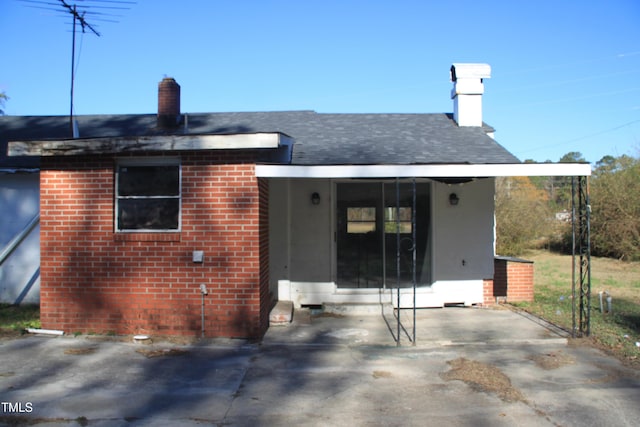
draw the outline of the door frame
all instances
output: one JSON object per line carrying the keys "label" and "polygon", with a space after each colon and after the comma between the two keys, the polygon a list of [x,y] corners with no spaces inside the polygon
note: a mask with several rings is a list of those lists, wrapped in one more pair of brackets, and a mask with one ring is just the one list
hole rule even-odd
{"label": "door frame", "polygon": [[[377,183],[381,185],[383,190],[380,194],[384,197],[384,184],[395,184],[397,179],[382,179],[331,179],[331,231],[332,235],[331,240],[331,277],[337,289],[358,289],[356,288],[341,288],[338,284],[338,239],[337,235],[338,231],[338,197],[337,190],[338,184],[349,183]],[[432,179],[415,177],[416,185],[423,184],[428,185],[427,196],[427,213],[428,215],[426,245],[424,258],[429,257],[429,269],[427,273],[427,283],[420,282],[416,284],[419,287],[431,286],[433,282],[434,258],[433,242],[434,234],[432,229],[433,225],[433,206],[434,188]],[[387,285],[386,274],[385,270],[382,286],[370,288],[359,288],[363,290],[369,289],[377,293],[381,290],[396,289],[396,287]],[[406,178],[400,178],[400,184],[412,183],[414,179]],[[424,278],[425,274],[423,271],[422,275]],[[384,224],[384,217],[381,222]],[[382,202],[384,208],[384,198]]]}

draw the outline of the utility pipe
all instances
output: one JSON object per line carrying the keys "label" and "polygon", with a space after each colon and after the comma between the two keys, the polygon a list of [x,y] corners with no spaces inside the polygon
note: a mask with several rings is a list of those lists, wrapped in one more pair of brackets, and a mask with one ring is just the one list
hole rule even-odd
{"label": "utility pipe", "polygon": [[[612,298],[608,291],[600,291],[599,294],[600,311],[604,314],[605,313],[604,308],[604,302],[606,299],[607,308],[606,313],[611,315],[612,311]],[[606,294],[606,298],[604,300],[603,298]]]}
{"label": "utility pipe", "polygon": [[201,284],[200,287],[202,304],[201,305],[201,337],[204,338],[205,336],[205,297],[208,293],[207,289],[205,284]]}
{"label": "utility pipe", "polygon": [[49,335],[60,336],[64,335],[64,331],[56,330],[42,329],[28,328],[26,329],[28,333],[37,334]]}

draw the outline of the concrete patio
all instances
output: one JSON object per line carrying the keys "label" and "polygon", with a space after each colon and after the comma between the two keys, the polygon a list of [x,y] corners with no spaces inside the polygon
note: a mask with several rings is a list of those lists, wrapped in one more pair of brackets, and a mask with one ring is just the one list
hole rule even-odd
{"label": "concrete patio", "polygon": [[[571,344],[559,329],[513,311],[454,307],[419,311],[416,317],[416,346],[401,329],[400,347],[396,345],[397,325],[392,313],[341,316],[334,314],[305,315],[298,311],[290,325],[271,327],[260,343],[237,340],[207,340],[184,343],[157,340],[148,345],[132,343],[131,337],[56,337],[28,336],[0,341],[0,399],[3,403],[0,425],[89,426],[292,425],[449,425],[454,426],[505,425],[537,426],[580,425],[636,425],[640,415],[640,374],[590,346]],[[412,332],[412,314],[404,311],[401,315],[405,330]],[[494,388],[497,379],[505,380]]]}

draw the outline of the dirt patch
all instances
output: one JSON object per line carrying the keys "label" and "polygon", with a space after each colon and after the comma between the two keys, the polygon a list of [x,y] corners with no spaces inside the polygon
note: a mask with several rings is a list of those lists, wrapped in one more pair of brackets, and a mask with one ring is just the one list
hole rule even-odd
{"label": "dirt patch", "polygon": [[48,424],[52,423],[59,424],[67,424],[74,422],[83,427],[89,425],[89,421],[84,417],[80,417],[73,420],[62,418],[34,418],[16,415],[9,415],[5,416],[0,416],[0,424],[4,426],[16,427],[29,426],[33,426],[41,424]]}
{"label": "dirt patch", "polygon": [[343,314],[342,314],[331,312],[326,312],[322,312],[317,314],[312,314],[311,317],[320,318],[342,318],[347,317]]}
{"label": "dirt patch", "polygon": [[384,378],[388,378],[392,377],[392,376],[391,372],[387,371],[381,371],[375,370],[372,375],[374,379]]}
{"label": "dirt patch", "polygon": [[624,356],[615,351],[616,349],[602,343],[593,337],[583,337],[581,338],[572,338],[568,340],[569,347],[576,348],[586,347],[595,348],[617,359],[625,366],[636,370],[640,374],[640,356]]}
{"label": "dirt patch", "polygon": [[529,359],[534,361],[536,365],[546,370],[550,370],[559,368],[563,366],[575,363],[575,358],[561,351],[556,351],[558,352],[553,352],[531,356],[530,355]]}
{"label": "dirt patch", "polygon": [[189,352],[185,350],[172,348],[173,349],[140,349],[136,350],[136,352],[143,355],[148,358],[164,357],[171,356],[179,356],[184,355]]}
{"label": "dirt patch", "polygon": [[503,400],[507,402],[526,401],[521,392],[512,386],[509,378],[496,367],[488,364],[463,358],[459,358],[446,362],[451,366],[451,370],[445,373],[441,374],[442,378],[448,381],[453,380],[459,380],[466,383],[476,390],[497,394]]}
{"label": "dirt patch", "polygon": [[95,353],[97,349],[96,347],[87,347],[81,348],[83,347],[79,348],[71,348],[64,350],[64,354],[67,355],[87,355]]}
{"label": "dirt patch", "polygon": [[7,339],[13,339],[21,337],[24,333],[21,331],[16,330],[8,328],[1,328],[0,326],[0,339],[4,338]]}
{"label": "dirt patch", "polygon": [[189,336],[154,336],[153,339],[159,342],[166,342],[173,345],[182,345],[180,346],[188,345],[192,345],[198,342],[200,338]]}

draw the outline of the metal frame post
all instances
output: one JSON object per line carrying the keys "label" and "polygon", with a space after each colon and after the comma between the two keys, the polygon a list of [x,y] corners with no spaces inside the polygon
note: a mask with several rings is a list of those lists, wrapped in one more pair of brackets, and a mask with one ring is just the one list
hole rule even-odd
{"label": "metal frame post", "polygon": [[400,179],[396,178],[396,274],[397,297],[396,322],[397,330],[396,341],[396,345],[400,346],[400,339],[401,329],[405,331],[413,345],[416,346],[416,290],[417,286],[416,265],[416,236],[416,223],[417,201],[416,178],[412,178],[412,217],[411,221],[412,227],[412,238],[411,236],[412,245],[411,249],[412,253],[412,267],[413,311],[413,321],[412,334],[410,337],[408,332],[402,325],[400,316],[401,310],[400,303],[401,305],[401,264],[400,259],[401,255],[400,242],[401,244],[400,233]]}
{"label": "metal frame post", "polygon": [[412,183],[413,198],[412,209],[412,267],[413,301],[413,335],[412,342],[415,347],[416,344],[416,289],[417,285],[416,266],[416,214],[417,210],[416,203],[416,180],[414,176]]}
{"label": "metal frame post", "polygon": [[[591,208],[589,196],[589,182],[587,176],[572,177],[572,292],[573,300],[572,305],[573,329],[573,337],[582,337],[590,335],[591,291],[591,257],[590,234],[590,220]],[[577,264],[576,259],[580,260]]]}
{"label": "metal frame post", "polygon": [[400,220],[400,183],[399,178],[396,178],[396,270],[397,302],[397,346],[400,346],[400,336],[401,324],[400,315],[401,311],[400,284],[401,280],[400,267]]}

